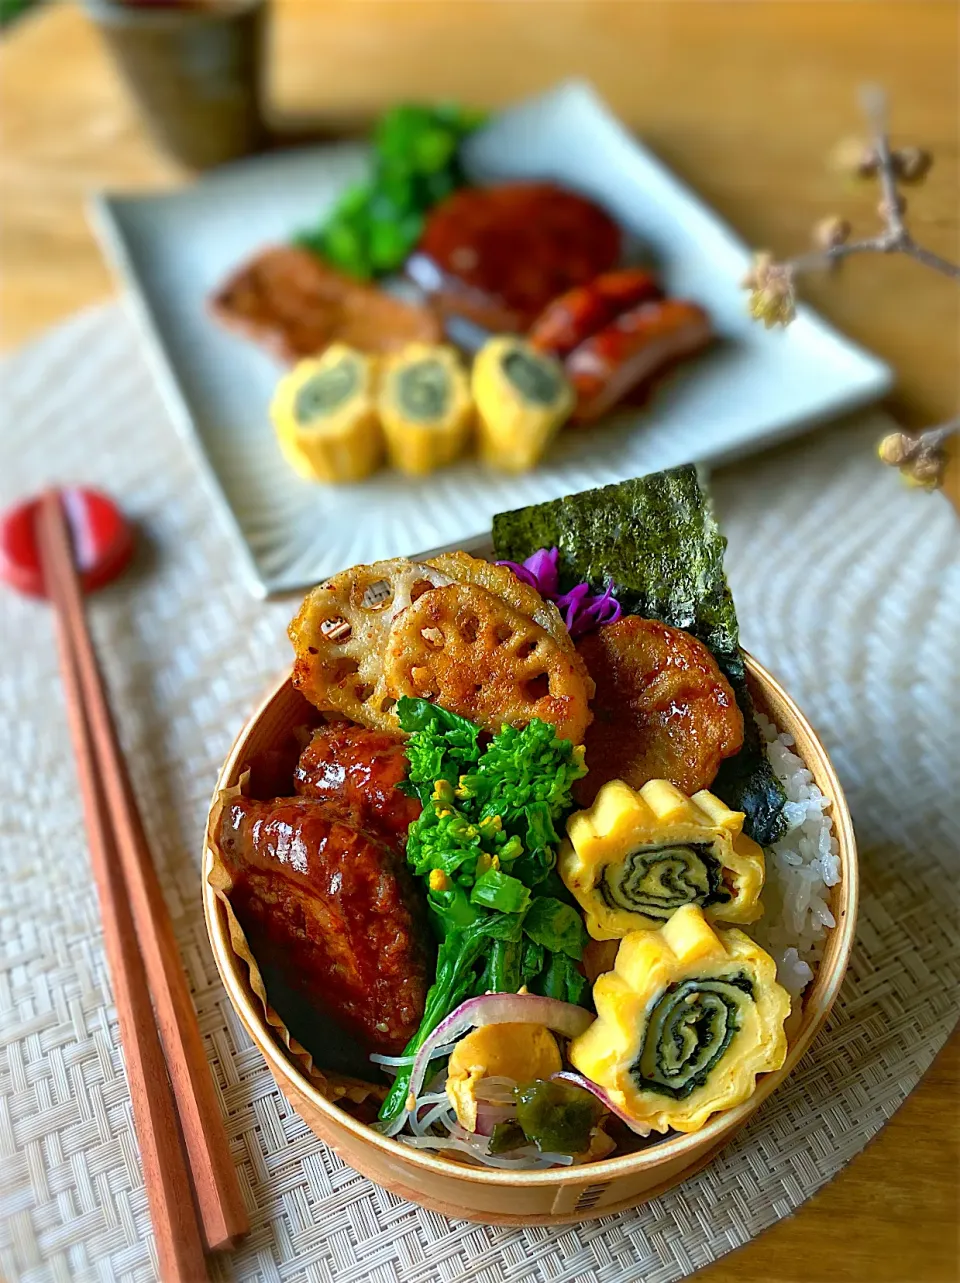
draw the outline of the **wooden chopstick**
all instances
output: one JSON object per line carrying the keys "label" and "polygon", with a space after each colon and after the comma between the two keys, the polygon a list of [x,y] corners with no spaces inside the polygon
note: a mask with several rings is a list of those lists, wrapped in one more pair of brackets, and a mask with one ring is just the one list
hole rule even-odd
{"label": "wooden chopstick", "polygon": [[[61,654],[70,657],[70,677],[64,665],[64,679],[74,683],[89,731],[84,749],[92,749],[137,936],[182,1129],[205,1244],[210,1251],[232,1246],[250,1227],[224,1129],[203,1044],[166,903],[148,847],[117,736],[84,613],[81,587],[74,562],[70,534],[58,493],[49,492],[42,498],[39,521],[46,591],[57,609]],[[189,1203],[181,1187],[180,1201]]]}
{"label": "wooden chopstick", "polygon": [[80,783],[93,873],[98,893],[105,949],[118,1019],[121,1044],[155,1238],[160,1278],[188,1283],[208,1278],[196,1209],[191,1198],[183,1196],[189,1180],[173,1096],[153,1011],[149,989],[111,828],[106,800],[98,777],[95,755],[65,615],[61,609],[53,543],[56,535],[41,518],[38,531],[42,565],[48,593],[57,607],[56,630],[68,717]]}

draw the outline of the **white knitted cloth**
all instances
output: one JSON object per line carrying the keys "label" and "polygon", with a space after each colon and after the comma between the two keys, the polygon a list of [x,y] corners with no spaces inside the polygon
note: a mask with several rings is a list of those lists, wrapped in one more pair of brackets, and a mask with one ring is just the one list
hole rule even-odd
{"label": "white knitted cloth", "polygon": [[[387,1194],[347,1168],[292,1113],[228,1007],[207,948],[199,892],[200,835],[217,767],[261,690],[290,659],[284,630],[290,607],[250,599],[235,568],[235,548],[210,517],[191,460],[171,429],[128,322],[117,306],[82,314],[3,363],[3,504],[55,480],[99,485],[119,497],[143,534],[135,569],[90,604],[92,623],[216,1076],[254,1231],[233,1256],[213,1267],[223,1278],[394,1283],[624,1280],[669,1283],[738,1246],[799,1205],[861,1149],[911,1090],[956,1021],[960,954],[952,899],[960,870],[960,527],[943,499],[909,492],[872,457],[882,418],[824,431],[791,448],[716,475],[713,490],[729,545],[728,564],[746,646],[782,680],[821,733],[845,784],[860,839],[863,885],[858,941],[847,982],[829,1025],[788,1083],[713,1164],[682,1186],[638,1210],[561,1229],[499,1229],[446,1220]],[[151,1280],[156,1268],[91,880],[48,609],[5,591],[1,595],[0,752],[7,783],[0,796],[0,1275],[9,1280]]]}

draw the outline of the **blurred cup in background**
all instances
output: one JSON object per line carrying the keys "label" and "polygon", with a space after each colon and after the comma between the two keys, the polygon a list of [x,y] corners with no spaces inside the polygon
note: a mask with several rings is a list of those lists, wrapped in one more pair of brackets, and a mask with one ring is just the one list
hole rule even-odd
{"label": "blurred cup in background", "polygon": [[172,0],[85,0],[85,7],[106,40],[156,142],[179,162],[199,170],[255,152],[265,144],[267,135],[262,102],[268,0],[196,0],[192,4]]}

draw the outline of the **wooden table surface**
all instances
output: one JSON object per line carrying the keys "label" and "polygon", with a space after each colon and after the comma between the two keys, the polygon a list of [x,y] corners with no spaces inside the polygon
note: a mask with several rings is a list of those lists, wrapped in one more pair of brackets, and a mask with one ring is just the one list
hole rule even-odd
{"label": "wooden table surface", "polygon": [[[937,162],[926,185],[909,193],[911,227],[920,241],[947,257],[960,258],[960,135],[957,6],[954,2],[706,3],[664,0],[277,0],[273,33],[272,101],[285,118],[306,113],[331,129],[353,128],[398,98],[451,97],[495,108],[574,73],[591,78],[618,113],[754,245],[787,254],[804,246],[817,218],[836,211],[866,229],[874,222],[875,192],[841,184],[823,162],[835,140],[859,130],[855,90],[867,78],[884,83],[892,96],[894,137],[932,148]],[[0,48],[0,346],[8,348],[115,290],[84,218],[84,196],[95,188],[158,188],[183,182],[186,174],[154,151],[95,34],[75,7],[59,4],[18,22]],[[698,1276],[708,1283],[935,1283],[959,1278],[957,1178],[960,1161],[960,1037],[956,1036],[877,1140],[799,1213]],[[891,408],[910,427],[937,422],[957,414],[960,289],[910,260],[852,260],[838,277],[808,279],[803,291],[836,325],[892,363],[900,378]],[[960,498],[960,466],[950,477],[950,497]]]}

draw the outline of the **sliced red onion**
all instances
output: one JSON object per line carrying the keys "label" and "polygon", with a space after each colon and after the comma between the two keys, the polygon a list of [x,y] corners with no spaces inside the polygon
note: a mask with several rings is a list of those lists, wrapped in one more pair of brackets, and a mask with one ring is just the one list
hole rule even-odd
{"label": "sliced red onion", "polygon": [[499,1123],[512,1120],[516,1114],[516,1104],[492,1104],[481,1100],[477,1102],[477,1111],[476,1134],[484,1136],[492,1135],[494,1127]]}
{"label": "sliced red onion", "polygon": [[567,1082],[577,1086],[593,1094],[604,1106],[608,1110],[619,1118],[636,1134],[643,1137],[649,1136],[652,1129],[646,1125],[638,1123],[612,1099],[610,1095],[600,1086],[577,1071],[564,1070],[552,1075],[553,1079]]}
{"label": "sliced red onion", "polygon": [[[533,994],[485,994],[467,1000],[452,1012],[433,1030],[417,1053],[413,1063],[407,1100],[415,1103],[422,1089],[428,1063],[437,1053],[437,1048],[452,1043],[472,1028],[501,1023],[528,1023],[541,1024],[564,1036],[572,1038],[583,1032],[593,1021],[594,1015],[575,1005]],[[384,1135],[394,1136],[399,1132],[409,1115],[411,1109],[407,1108],[382,1129]]]}

